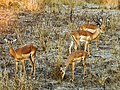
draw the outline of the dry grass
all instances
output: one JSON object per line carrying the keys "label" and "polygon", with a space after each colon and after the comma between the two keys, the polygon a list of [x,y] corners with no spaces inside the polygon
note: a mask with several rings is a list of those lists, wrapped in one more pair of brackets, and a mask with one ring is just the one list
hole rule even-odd
{"label": "dry grass", "polygon": [[106,4],[104,5],[108,8],[118,8],[118,4],[119,6],[118,1],[120,0],[101,0],[103,4]]}
{"label": "dry grass", "polygon": [[[6,48],[7,55],[1,55],[7,59],[1,59],[1,64],[3,60],[4,64],[4,68],[2,68],[2,73],[0,73],[0,89],[3,90],[10,90],[8,89],[15,90],[27,90],[39,90],[46,89],[46,87],[50,87],[52,86],[53,88],[60,87],[64,87],[68,89],[73,86],[72,90],[75,88],[76,89],[81,89],[79,88],[83,85],[82,83],[81,66],[79,67],[76,66],[75,73],[76,78],[74,86],[72,82],[71,84],[68,79],[62,82],[64,85],[63,86],[59,84],[58,87],[55,83],[54,85],[53,79],[57,80],[61,79],[59,70],[60,66],[61,63],[65,62],[66,58],[68,55],[68,45],[70,40],[69,39],[69,32],[76,29],[78,25],[75,23],[79,24],[84,21],[84,23],[87,23],[86,20],[81,20],[86,18],[88,17],[84,14],[78,16],[82,19],[79,19],[80,23],[78,23],[76,19],[74,19],[74,22],[70,23],[69,18],[68,13],[63,15],[60,13],[61,14],[48,13],[45,12],[39,15],[36,15],[36,11],[39,13],[38,11],[46,7],[45,6],[45,5],[49,6],[50,10],[53,6],[54,7],[59,9],[61,7],[56,5],[62,5],[63,3],[70,6],[74,7],[77,5],[83,5],[89,2],[92,3],[92,1],[96,3],[96,4],[100,4],[103,2],[98,2],[98,0],[72,0],[69,2],[70,0],[36,0],[36,2],[31,3],[26,1],[29,1],[27,0],[21,0],[21,2],[18,2],[18,0],[9,0],[11,3],[6,2],[7,0],[2,0],[0,3],[1,10],[0,19],[0,27],[5,26],[1,30],[2,33],[5,33],[2,31],[7,30],[13,30],[14,33],[13,38],[16,35],[19,40],[19,43],[23,43],[34,42],[38,47],[37,56],[36,61],[38,62],[37,65],[37,80],[33,80],[29,79],[27,80],[21,75],[16,77],[8,75],[13,71],[9,70],[13,70],[13,66],[7,66],[5,61],[7,60],[7,63],[11,62],[15,63],[12,60],[11,56],[9,56],[8,47],[7,48],[5,44],[2,46]],[[96,62],[93,66],[94,66],[88,74],[88,75],[92,77],[89,77],[85,80],[92,83],[88,83],[86,87],[90,88],[92,88],[96,85],[97,88],[99,85],[103,85],[107,82],[108,84],[112,84],[120,78],[120,74],[117,70],[120,66],[115,63],[117,61],[120,61],[115,58],[119,53],[118,48],[114,45],[118,45],[117,38],[118,37],[113,38],[114,34],[119,31],[119,27],[118,24],[119,20],[120,19],[116,18],[120,16],[115,16],[114,18],[113,16],[111,23],[110,30],[107,31],[106,39],[105,40],[108,44],[113,55],[112,57],[106,59],[106,58],[101,59],[101,56],[99,62],[97,59]],[[14,21],[17,17],[16,12],[19,13],[19,11],[24,11],[35,12],[33,13],[29,13],[30,15],[26,16],[23,15],[21,19],[24,19],[31,15],[31,19],[34,19],[33,17],[37,17],[36,21],[37,23],[32,22],[32,20],[31,21],[31,27],[26,25],[27,22],[22,22],[21,28],[18,28],[19,24],[14,25]],[[101,53],[103,50],[103,45],[104,44],[100,45],[100,51],[96,51],[92,53],[104,56],[102,52],[102,55]],[[87,62],[95,61],[96,57],[92,58],[87,59]],[[111,70],[113,73],[114,74],[110,74],[105,71],[109,72],[109,68],[112,68]],[[112,60],[116,59],[116,61],[110,61],[108,60],[111,58]],[[91,67],[87,66],[87,70],[89,71]],[[70,71],[68,70],[66,74],[67,77]],[[10,28],[13,24],[14,28],[10,29]],[[116,70],[112,70],[113,68],[114,65],[115,69]],[[90,16],[87,12],[86,15]],[[106,77],[106,75],[110,76],[111,77]],[[104,37],[102,37],[101,41],[102,41]],[[7,72],[5,67],[7,67]],[[33,23],[37,25],[33,25]],[[109,36],[109,35],[113,35],[113,36]],[[15,47],[17,47],[17,43]],[[116,73],[115,75],[114,73],[115,71]],[[95,75],[93,74],[91,73],[95,73]],[[72,17],[74,18],[77,16]],[[104,51],[108,51],[108,48],[107,50]],[[14,8],[13,10],[11,9]],[[68,22],[67,24],[65,23]],[[117,63],[120,64],[119,62]],[[49,77],[51,78],[46,78]],[[109,87],[111,86],[106,86]],[[99,88],[95,89],[96,90]]]}
{"label": "dry grass", "polygon": [[33,12],[36,11],[40,10],[42,11],[45,6],[46,5],[54,7],[59,8],[59,5],[68,5],[72,7],[77,6],[75,5],[79,5],[83,6],[88,4],[89,3],[94,3],[100,5],[102,5],[108,8],[119,8],[119,0],[20,0],[22,1],[14,0],[0,0],[0,7],[3,8],[15,9],[16,11],[25,10]]}
{"label": "dry grass", "polygon": [[[40,63],[41,64],[37,64],[37,80],[30,79],[26,80],[22,75],[15,77],[9,78],[10,74],[9,76],[8,71],[4,71],[2,76],[0,76],[0,85],[1,83],[0,89],[3,90],[3,89],[7,90],[11,89],[13,90],[17,90],[19,87],[19,90],[36,90],[34,89],[40,90],[52,87],[52,89],[54,89],[58,87],[63,87],[69,89],[73,84],[73,88],[71,89],[76,89],[76,85],[78,88],[83,87],[83,84],[80,82],[83,82],[81,72],[82,71],[81,66],[83,65],[77,66],[76,67],[75,72],[75,76],[76,78],[74,83],[70,83],[68,79],[71,71],[69,69],[66,73],[66,77],[67,76],[59,85],[57,81],[53,81],[55,80],[59,80],[61,79],[60,74],[61,74],[59,71],[61,62],[62,64],[67,59],[62,57],[67,56],[67,52],[66,54],[67,49],[66,47],[69,40],[64,40],[64,36],[65,34],[63,31],[65,30],[64,25],[63,23],[61,26],[63,28],[57,27],[55,24],[57,23],[51,23],[54,22],[56,20],[53,14],[49,17],[52,18],[52,22],[50,23],[54,26],[48,26],[46,25],[48,24],[43,21],[38,22],[39,27],[34,28],[35,31],[36,33],[34,37],[33,33],[28,37],[28,32],[25,36],[24,34],[26,31],[21,32],[17,31],[19,32],[16,31],[16,34],[23,34],[23,37],[25,37],[25,39],[23,41],[27,43],[29,37],[30,39],[30,43],[33,39],[37,43],[39,47],[38,48],[40,51],[37,52],[37,62],[39,59]],[[89,70],[88,76],[86,79],[86,87],[88,87],[88,89],[87,90],[90,88],[101,86],[107,85],[106,87],[109,88],[110,86],[110,84],[114,84],[119,78],[118,66],[116,65],[116,61],[114,61],[114,59],[115,57],[110,58],[113,60],[110,61],[108,57],[107,59],[99,57],[99,59],[94,64],[92,69],[90,70],[90,65],[89,67],[87,62],[87,71]],[[119,17],[120,16],[116,16],[116,17],[111,23],[111,29],[108,31],[106,37],[108,37],[107,35],[112,35],[117,31],[113,30],[118,27],[117,24],[119,21],[117,17]],[[69,30],[67,31],[69,32],[77,27],[76,22],[72,23],[68,23]],[[95,61],[96,57],[92,58],[88,58],[87,61],[91,63],[92,60]],[[94,51],[96,52],[91,52],[99,55],[98,51]],[[48,14],[44,13],[44,19]],[[45,26],[41,27],[43,26],[39,23],[44,23]],[[62,21],[60,16],[58,20],[62,22]],[[6,61],[10,60],[10,56],[6,56],[8,57],[8,60]],[[110,69],[111,65],[112,67],[114,64],[115,70],[113,67]],[[44,53],[44,44],[46,53]],[[114,53],[116,57],[118,54],[118,53]],[[12,66],[11,65],[8,69],[9,71]],[[111,46],[114,50],[114,45],[112,45]],[[106,39],[107,42],[110,43],[109,40]],[[112,71],[112,74],[110,74],[110,71]],[[102,48],[100,51],[101,54],[102,50]],[[6,67],[6,64],[3,66]],[[36,29],[37,30],[39,31],[36,32]],[[105,51],[109,51],[108,49]],[[119,85],[118,87],[115,88],[119,88]],[[83,17],[82,14],[81,17]],[[69,20],[68,17],[67,20]],[[42,80],[46,79],[45,80],[45,81]],[[24,28],[26,27],[21,27]],[[8,54],[7,50],[6,51]]]}
{"label": "dry grass", "polygon": [[37,11],[41,9],[42,9],[44,1],[45,0],[20,0],[22,1],[14,0],[0,0],[0,8],[14,9],[16,11],[24,10],[31,11],[32,12]]}
{"label": "dry grass", "polygon": [[0,33],[4,33],[9,31],[8,28],[12,25],[14,24],[16,18],[15,14],[13,10],[3,9],[5,10],[0,10]]}
{"label": "dry grass", "polygon": [[120,6],[118,2],[118,0],[109,0],[111,1],[105,0],[82,0],[84,1],[78,0],[20,0],[22,1],[14,0],[0,0],[0,25],[1,29],[0,27],[0,32],[3,32],[8,30],[13,23],[16,23],[13,21],[17,20],[16,17],[17,17],[16,13],[19,13],[21,11],[26,11],[35,12],[39,11],[39,12],[44,10],[46,5],[49,6],[50,6],[52,12],[59,12],[60,10],[61,5],[68,5],[68,6],[73,8],[74,7],[78,5],[84,6],[85,5],[88,3],[95,3],[100,5],[104,3],[105,7],[116,8],[116,7],[120,8]]}
{"label": "dry grass", "polygon": [[12,80],[13,81],[9,80],[8,74],[5,70],[4,73],[4,74],[0,80],[0,89],[3,90],[3,89],[6,90],[11,90],[9,89],[15,90],[19,90],[17,89],[22,90],[32,90],[33,88],[33,84],[31,80],[28,80],[28,81],[23,78],[24,77],[18,77],[20,78],[16,77]]}
{"label": "dry grass", "polygon": [[119,4],[119,0],[85,0],[90,3],[94,3],[100,5],[101,5],[109,9],[113,8],[117,8],[118,10]]}

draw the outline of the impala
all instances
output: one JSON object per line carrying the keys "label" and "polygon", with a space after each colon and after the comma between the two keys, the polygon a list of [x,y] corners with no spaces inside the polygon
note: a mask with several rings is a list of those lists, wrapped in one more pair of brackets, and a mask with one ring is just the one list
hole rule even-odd
{"label": "impala", "polygon": [[22,46],[24,47],[17,48],[15,51],[12,45],[12,43],[16,41],[16,39],[12,41],[13,40],[4,39],[7,43],[9,47],[9,51],[11,55],[14,59],[16,62],[16,73],[18,70],[18,63],[21,62],[22,66],[22,70],[24,70],[24,75],[26,75],[25,62],[25,60],[30,60],[31,65],[32,63],[32,68],[31,75],[33,72],[35,78],[36,66],[35,59],[34,59],[36,55],[36,50],[38,49],[34,46],[32,45],[34,44],[29,44]]}
{"label": "impala", "polygon": [[73,41],[75,41],[75,45],[74,49],[77,50],[79,44],[79,40],[81,42],[85,42],[85,46],[84,50],[85,52],[88,48],[88,55],[90,55],[89,47],[89,43],[93,40],[97,38],[100,33],[103,33],[103,29],[101,29],[102,27],[101,25],[101,28],[97,28],[94,33],[92,33],[88,31],[79,30],[75,31],[72,31],[70,34],[73,40],[71,42],[69,49],[69,53],[71,53],[71,49],[73,45]]}
{"label": "impala", "polygon": [[86,75],[86,62],[87,52],[80,50],[82,51],[79,50],[75,52],[72,52],[68,57],[68,59],[66,63],[65,62],[65,66],[64,68],[61,64],[60,71],[62,75],[62,80],[64,77],[65,73],[68,66],[69,65],[71,64],[72,66],[71,65],[72,69],[72,82],[74,79],[74,75],[75,63],[80,62],[83,58],[83,62],[84,76],[85,79]]}
{"label": "impala", "polygon": [[[96,18],[97,19],[96,21],[93,17],[93,19],[97,24],[98,25],[92,24],[84,24],[79,27],[79,29],[84,31],[88,31],[92,33],[94,33],[97,29],[101,29],[103,31],[107,30],[106,29],[106,24],[108,20],[108,18],[110,15],[106,16],[102,16],[104,17],[100,16],[100,19],[97,15]],[[96,39],[96,49],[98,50],[99,34]]]}

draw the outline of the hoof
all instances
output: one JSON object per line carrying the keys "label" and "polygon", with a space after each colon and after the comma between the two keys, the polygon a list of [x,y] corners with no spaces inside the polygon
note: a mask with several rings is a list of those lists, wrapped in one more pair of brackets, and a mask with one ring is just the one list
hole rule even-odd
{"label": "hoof", "polygon": [[97,51],[100,49],[96,48]]}
{"label": "hoof", "polygon": [[86,74],[84,74],[83,79],[83,80],[88,77]]}
{"label": "hoof", "polygon": [[31,76],[28,76],[28,79],[31,79]]}
{"label": "hoof", "polygon": [[33,77],[33,81],[34,80],[37,78]]}
{"label": "hoof", "polygon": [[89,54],[88,56],[90,57],[93,56]]}
{"label": "hoof", "polygon": [[70,82],[73,82],[75,80],[71,79],[70,78]]}
{"label": "hoof", "polygon": [[31,79],[35,80],[37,78],[34,76],[32,76]]}

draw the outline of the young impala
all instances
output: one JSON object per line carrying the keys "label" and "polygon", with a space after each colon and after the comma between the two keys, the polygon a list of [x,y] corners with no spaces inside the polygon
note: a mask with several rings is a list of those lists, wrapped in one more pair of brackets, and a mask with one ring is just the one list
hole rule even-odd
{"label": "young impala", "polygon": [[26,75],[25,62],[25,60],[30,60],[31,65],[32,63],[32,68],[31,75],[33,72],[35,78],[36,66],[35,59],[34,59],[36,55],[36,50],[38,49],[34,46],[32,45],[34,44],[29,44],[22,46],[24,47],[17,48],[15,51],[13,48],[12,43],[16,41],[16,39],[12,41],[11,40],[3,39],[8,43],[9,47],[9,50],[12,57],[13,57],[16,62],[16,73],[18,70],[18,62],[21,62],[22,64],[22,70],[24,70],[24,75]]}
{"label": "young impala", "polygon": [[69,65],[71,64],[72,66],[72,82],[74,79],[74,75],[75,63],[80,62],[83,58],[83,62],[84,74],[84,79],[86,76],[86,62],[87,52],[83,51],[75,51],[77,52],[72,52],[69,56],[67,62],[65,63],[65,67],[61,66],[60,69],[60,71],[62,75],[62,80],[64,77],[65,73],[68,66]]}
{"label": "young impala", "polygon": [[[84,24],[79,27],[79,29],[84,31],[88,31],[92,33],[93,33],[98,29],[100,28],[103,32],[104,31],[106,30],[106,25],[108,21],[108,18],[110,15],[106,16],[100,16],[99,18],[97,15],[95,20],[93,17],[93,19],[97,24],[98,25],[92,24]],[[99,34],[96,39],[96,49],[98,50]]]}
{"label": "young impala", "polygon": [[74,49],[77,50],[79,44],[79,40],[81,42],[85,42],[85,46],[84,50],[85,52],[88,48],[88,55],[90,55],[89,47],[89,43],[93,40],[97,38],[99,34],[103,32],[103,29],[101,29],[102,27],[101,25],[101,28],[97,28],[94,33],[92,33],[88,31],[79,30],[75,31],[72,31],[70,34],[73,40],[71,42],[69,49],[69,53],[71,53],[71,49],[73,45],[73,41],[75,41],[75,45]]}

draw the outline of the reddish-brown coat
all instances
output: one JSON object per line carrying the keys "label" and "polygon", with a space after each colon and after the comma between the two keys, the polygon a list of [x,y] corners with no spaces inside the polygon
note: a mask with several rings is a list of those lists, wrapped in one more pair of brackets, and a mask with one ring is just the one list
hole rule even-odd
{"label": "reddish-brown coat", "polygon": [[80,26],[80,30],[90,29],[95,30],[97,27],[98,29],[98,26],[93,24],[84,24]]}
{"label": "reddish-brown coat", "polygon": [[22,46],[24,47],[17,48],[15,51],[12,46],[12,41],[8,41],[7,39],[4,40],[8,43],[11,56],[15,59],[16,63],[16,73],[18,70],[18,62],[21,62],[22,64],[22,68],[24,71],[25,76],[26,74],[26,73],[24,61],[26,60],[30,60],[31,65],[32,63],[33,68],[31,73],[31,75],[33,71],[34,72],[34,76],[35,76],[36,68],[35,59],[34,59],[36,55],[37,48],[34,46],[32,45],[34,44],[29,44]]}
{"label": "reddish-brown coat", "polygon": [[68,66],[69,65],[71,64],[72,66],[72,82],[74,79],[74,74],[75,64],[78,60],[80,62],[83,58],[83,65],[84,69],[83,67],[84,73],[84,78],[86,74],[86,62],[87,52],[81,50],[77,50],[79,51],[73,52],[68,56],[68,59],[66,63],[65,62],[65,67],[61,67],[60,69],[62,74],[62,80],[64,77],[65,73]]}

